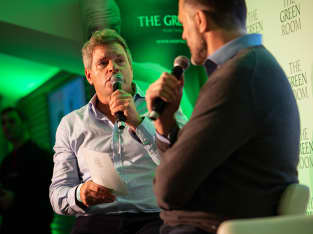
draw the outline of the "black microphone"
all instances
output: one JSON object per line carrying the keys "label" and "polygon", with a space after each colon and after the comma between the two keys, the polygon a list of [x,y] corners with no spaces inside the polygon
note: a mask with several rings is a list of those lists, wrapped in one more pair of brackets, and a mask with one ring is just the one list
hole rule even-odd
{"label": "black microphone", "polygon": [[[174,61],[174,65],[171,71],[171,74],[177,78],[177,80],[180,80],[185,69],[186,70],[189,66],[189,60],[187,57],[183,56],[177,56]],[[152,110],[149,114],[149,118],[152,120],[154,120],[158,119],[160,115],[163,111],[165,107],[166,103],[162,99],[158,97],[159,98],[155,98],[152,103]]]}
{"label": "black microphone", "polygon": [[[118,73],[119,74],[115,74],[111,77],[111,81],[113,88],[113,92],[117,90],[122,89],[122,85],[123,79],[122,75]],[[125,124],[126,118],[123,112],[121,111],[119,111],[115,113],[115,117],[117,118],[118,124],[117,122],[118,126],[119,129],[123,129],[125,128]]]}

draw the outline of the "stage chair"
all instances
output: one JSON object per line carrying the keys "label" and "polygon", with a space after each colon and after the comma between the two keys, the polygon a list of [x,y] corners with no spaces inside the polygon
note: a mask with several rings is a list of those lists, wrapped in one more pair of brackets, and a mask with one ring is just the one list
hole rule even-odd
{"label": "stage chair", "polygon": [[287,215],[285,216],[279,216],[263,218],[243,219],[224,221],[219,227],[216,234],[313,234],[313,216],[301,215]]}
{"label": "stage chair", "polygon": [[280,201],[278,207],[278,216],[262,218],[241,219],[233,220],[226,221],[221,224],[218,229],[217,234],[313,234],[313,216],[309,216],[305,215],[310,195],[310,191],[308,186],[301,184],[290,184],[283,193]]}
{"label": "stage chair", "polygon": [[278,207],[278,215],[290,215],[305,214],[310,195],[310,191],[308,186],[301,184],[290,184],[283,193]]}

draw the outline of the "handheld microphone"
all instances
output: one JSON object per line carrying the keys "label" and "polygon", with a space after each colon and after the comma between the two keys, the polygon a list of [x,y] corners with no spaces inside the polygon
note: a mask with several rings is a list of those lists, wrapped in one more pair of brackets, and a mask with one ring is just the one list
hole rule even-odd
{"label": "handheld microphone", "polygon": [[[174,61],[174,65],[171,71],[171,74],[177,78],[177,80],[180,80],[185,69],[186,70],[189,66],[189,60],[187,57],[183,56],[177,56]],[[162,99],[158,97],[159,98],[155,98],[152,103],[152,110],[149,114],[149,118],[154,121],[154,120],[158,119],[160,115],[163,111],[166,104]]]}
{"label": "handheld microphone", "polygon": [[[111,81],[113,88],[113,92],[122,88],[122,82],[123,78],[121,74],[114,74],[111,79]],[[119,129],[121,129],[121,130],[125,128],[125,124],[126,118],[123,112],[121,111],[119,111],[115,113],[115,117],[116,117],[118,122],[117,124]]]}

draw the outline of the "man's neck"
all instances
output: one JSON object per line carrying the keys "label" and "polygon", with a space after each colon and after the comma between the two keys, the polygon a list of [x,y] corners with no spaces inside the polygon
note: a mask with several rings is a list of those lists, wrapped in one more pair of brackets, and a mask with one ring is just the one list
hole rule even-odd
{"label": "man's neck", "polygon": [[13,150],[16,150],[20,148],[23,144],[29,140],[31,139],[29,137],[27,133],[24,137],[18,140],[13,141],[11,142],[13,146]]}
{"label": "man's neck", "polygon": [[113,124],[116,120],[116,119],[111,113],[111,111],[109,105],[108,100],[102,100],[104,101],[99,100],[98,96],[96,102],[96,108],[108,118],[109,118],[109,119]]}
{"label": "man's neck", "polygon": [[209,32],[205,35],[205,39],[207,44],[207,53],[208,51],[207,57],[213,54],[219,49],[229,42],[242,36],[246,34],[246,32],[242,30],[229,31],[223,30],[214,30],[216,31]]}

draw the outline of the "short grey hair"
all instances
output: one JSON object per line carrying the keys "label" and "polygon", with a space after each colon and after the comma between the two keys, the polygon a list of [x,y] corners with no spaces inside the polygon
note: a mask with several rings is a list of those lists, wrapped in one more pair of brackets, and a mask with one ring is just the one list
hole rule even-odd
{"label": "short grey hair", "polygon": [[83,61],[85,68],[89,69],[91,68],[93,51],[94,51],[95,47],[98,46],[107,45],[113,43],[119,43],[124,49],[127,55],[128,60],[131,66],[132,66],[132,60],[131,53],[127,45],[125,40],[114,30],[110,29],[104,29],[99,31],[95,31],[90,38],[84,45],[82,49],[82,55]]}

